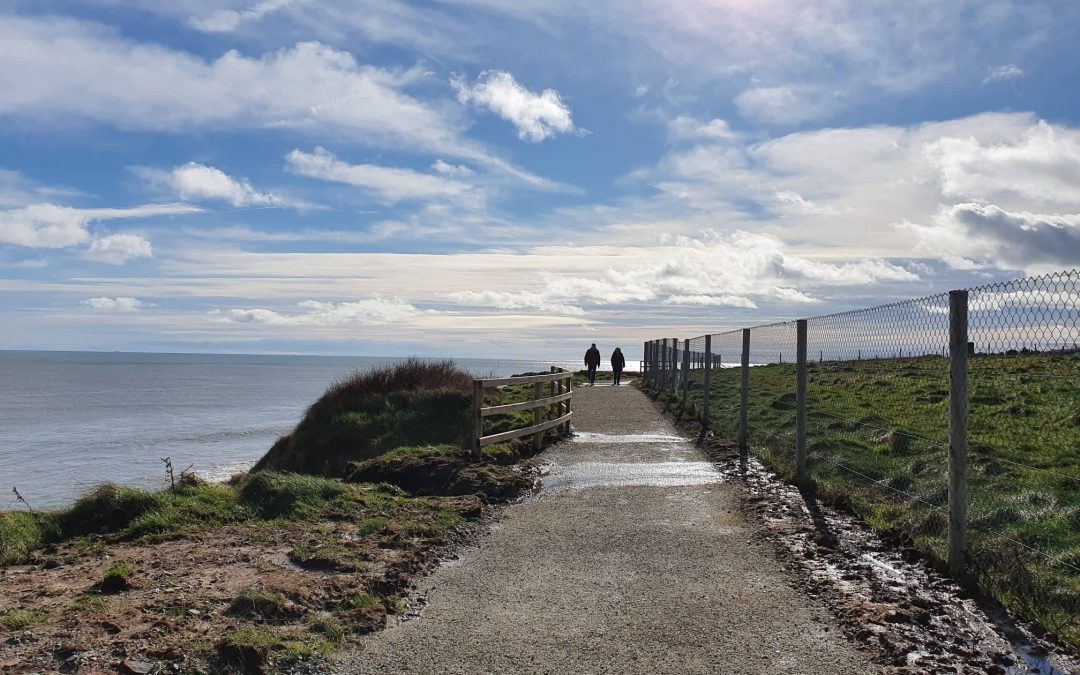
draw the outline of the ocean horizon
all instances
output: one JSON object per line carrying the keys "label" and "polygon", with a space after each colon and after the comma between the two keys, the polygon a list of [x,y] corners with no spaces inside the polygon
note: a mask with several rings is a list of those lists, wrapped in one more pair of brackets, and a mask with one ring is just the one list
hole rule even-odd
{"label": "ocean horizon", "polygon": [[[170,458],[176,474],[186,469],[210,480],[222,480],[247,469],[265,453],[279,436],[291,430],[306,409],[334,381],[355,372],[411,358],[285,354],[251,354],[0,350],[0,475],[0,511],[24,509],[11,490],[15,488],[35,510],[64,507],[86,491],[107,482],[155,490],[168,486],[163,458]],[[416,357],[426,359],[450,358],[473,375],[502,377],[556,366],[580,370],[580,361]]]}

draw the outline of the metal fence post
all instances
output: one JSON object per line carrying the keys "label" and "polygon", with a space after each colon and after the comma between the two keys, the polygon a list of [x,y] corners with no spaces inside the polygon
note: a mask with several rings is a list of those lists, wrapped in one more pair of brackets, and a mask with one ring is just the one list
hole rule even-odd
{"label": "metal fence post", "polygon": [[740,402],[738,441],[741,462],[745,462],[748,457],[749,448],[748,411],[749,369],[750,329],[743,329],[742,340]]}
{"label": "metal fence post", "polygon": [[806,396],[807,374],[807,320],[803,319],[797,321],[796,387],[796,459],[795,463],[796,475],[796,482],[803,487],[807,481],[807,400]]}
{"label": "metal fence post", "polygon": [[673,394],[678,391],[678,338],[672,338],[672,343],[671,358],[672,362],[671,379],[669,382]]}
{"label": "metal fence post", "polygon": [[650,385],[655,386],[657,375],[657,368],[655,356],[656,354],[656,340],[651,340],[647,343],[648,347],[648,355],[647,359],[649,372],[649,377],[648,381]]}
{"label": "metal fence post", "polygon": [[641,362],[640,369],[640,374],[643,382],[647,382],[647,367],[648,349],[648,345],[647,341],[643,343],[643,358]]}
{"label": "metal fence post", "polygon": [[966,538],[967,532],[967,432],[968,400],[967,382],[968,372],[968,290],[950,291],[950,333],[949,337],[950,357],[949,476],[949,543],[948,564],[950,572],[956,579],[965,574]]}
{"label": "metal fence post", "polygon": [[667,346],[667,339],[657,340],[657,358],[659,366],[658,372],[657,389],[662,388],[666,382],[668,361],[666,356]]}
{"label": "metal fence post", "polygon": [[703,360],[703,399],[702,422],[702,428],[703,432],[709,428],[710,420],[709,414],[710,398],[710,377],[712,356],[711,353],[711,335],[706,335]]}
{"label": "metal fence post", "polygon": [[683,367],[682,380],[682,396],[685,400],[688,396],[691,358],[690,347],[690,340],[685,338],[684,345],[682,363]]}

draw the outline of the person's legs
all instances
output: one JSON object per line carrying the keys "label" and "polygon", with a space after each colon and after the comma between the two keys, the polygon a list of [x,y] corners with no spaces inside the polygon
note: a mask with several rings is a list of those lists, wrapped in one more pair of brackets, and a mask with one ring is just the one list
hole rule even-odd
{"label": "person's legs", "polygon": [[594,385],[595,379],[596,367],[590,365],[588,368],[588,378],[590,386]]}
{"label": "person's legs", "polygon": [[613,372],[613,386],[618,386],[620,382],[621,374],[621,370],[615,369]]}

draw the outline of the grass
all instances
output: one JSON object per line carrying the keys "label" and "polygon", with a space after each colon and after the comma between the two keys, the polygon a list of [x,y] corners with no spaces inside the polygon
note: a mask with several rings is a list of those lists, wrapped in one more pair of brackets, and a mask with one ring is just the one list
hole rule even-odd
{"label": "grass", "polygon": [[[249,475],[235,485],[196,484],[156,493],[105,485],[79,500],[71,509],[47,513],[16,512],[0,514],[0,565],[24,564],[43,546],[69,541],[75,549],[93,556],[107,551],[107,540],[150,541],[180,537],[229,524],[271,525],[282,520],[290,521],[349,520],[360,524],[361,532],[391,536],[435,537],[462,523],[459,503],[414,497],[391,485],[351,484],[321,476],[260,471]],[[100,513],[87,506],[91,504],[103,505]],[[105,529],[108,534],[85,534]],[[377,522],[379,527],[371,528],[370,522]]]}
{"label": "grass", "polygon": [[452,361],[425,361],[410,359],[401,363],[362,372],[336,382],[309,409],[293,431],[280,439],[254,467],[255,471],[270,470],[341,476],[350,462],[372,458],[398,447],[437,444],[462,445],[471,428],[471,406],[472,376],[459,369]]}
{"label": "grass", "polygon": [[0,617],[0,626],[10,631],[24,630],[33,626],[43,621],[45,617],[36,613],[16,610],[11,611]]}
{"label": "grass", "polygon": [[[1076,355],[1019,355],[1006,357],[978,356],[971,360],[969,376],[969,553],[972,584],[1023,616],[1036,621],[1074,647],[1080,647],[1080,402],[1080,358]],[[938,356],[905,359],[814,363],[808,365],[808,446],[812,475],[819,496],[854,512],[877,531],[909,543],[941,565],[947,556],[948,378],[947,360]],[[795,407],[793,365],[772,365],[750,368],[749,435],[753,452],[784,477],[793,478]],[[718,436],[736,436],[740,369],[732,368],[712,372],[710,399],[711,426]],[[701,373],[694,373],[687,401],[665,395],[674,414],[696,418],[702,405]]]}
{"label": "grass", "polygon": [[240,591],[230,604],[228,611],[232,614],[243,617],[253,617],[261,621],[280,621],[288,618],[289,612],[286,599],[279,594],[268,591],[248,588]]}
{"label": "grass", "polygon": [[128,563],[120,561],[110,565],[105,572],[102,578],[94,587],[97,592],[105,594],[110,594],[122,592],[130,589],[131,585],[130,581],[134,571],[133,567]]}

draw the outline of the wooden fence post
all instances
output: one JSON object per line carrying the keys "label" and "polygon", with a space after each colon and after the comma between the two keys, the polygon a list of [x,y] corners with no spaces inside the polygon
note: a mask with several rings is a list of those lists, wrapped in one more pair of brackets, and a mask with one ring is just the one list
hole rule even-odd
{"label": "wooden fence post", "polygon": [[[534,434],[534,449],[538,454],[543,448],[543,431]],[[539,382],[534,383],[533,400],[538,400],[543,398],[543,384]],[[534,416],[534,424],[540,424],[544,421],[543,417],[544,415],[542,407],[538,407],[533,410]]]}
{"label": "wooden fence post", "polygon": [[949,478],[949,538],[948,565],[953,578],[960,578],[966,573],[967,503],[967,485],[968,349],[968,290],[950,291],[950,320],[949,337],[950,359]]}
{"label": "wooden fence post", "polygon": [[702,424],[703,432],[709,429],[710,423],[709,409],[710,405],[710,379],[712,355],[711,354],[711,335],[706,335],[703,359],[703,397]]}
{"label": "wooden fence post", "polygon": [[482,381],[478,380],[474,380],[473,395],[473,429],[471,443],[471,447],[474,461],[480,462],[482,458],[480,440],[483,435],[483,418],[481,412],[483,405],[483,395],[484,387]]}
{"label": "wooden fence post", "polygon": [[749,451],[748,406],[749,371],[750,329],[742,329],[742,341],[740,399],[738,442],[741,462],[747,462]]}
{"label": "wooden fence post", "polygon": [[796,459],[795,464],[797,484],[805,488],[807,481],[807,375],[807,320],[802,319],[797,321],[796,386]]}
{"label": "wooden fence post", "polygon": [[688,397],[690,372],[691,355],[690,350],[690,340],[685,338],[684,345],[682,363],[683,370],[682,375],[682,396],[684,400]]}
{"label": "wooden fence post", "polygon": [[[573,379],[571,377],[561,381],[565,383],[565,393],[570,393],[571,397],[565,402],[565,414],[570,414],[572,411],[572,397]],[[564,425],[564,434],[568,436],[572,434],[571,422],[568,420]]]}

